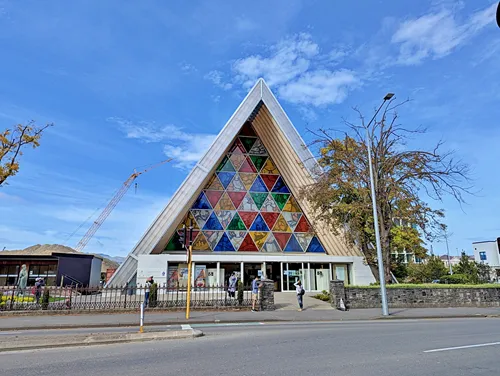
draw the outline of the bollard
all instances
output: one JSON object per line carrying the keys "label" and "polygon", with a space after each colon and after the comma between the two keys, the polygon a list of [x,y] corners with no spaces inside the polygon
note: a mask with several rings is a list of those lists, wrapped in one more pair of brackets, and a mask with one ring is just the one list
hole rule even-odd
{"label": "bollard", "polygon": [[144,317],[144,303],[141,303],[140,310],[140,333],[143,333]]}

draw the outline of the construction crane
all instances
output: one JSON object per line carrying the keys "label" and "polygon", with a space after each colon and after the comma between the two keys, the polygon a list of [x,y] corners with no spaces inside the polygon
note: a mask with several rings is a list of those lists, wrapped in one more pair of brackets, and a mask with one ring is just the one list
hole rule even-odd
{"label": "construction crane", "polygon": [[83,237],[79,242],[76,247],[76,251],[81,252],[92,238],[97,231],[119,202],[123,197],[137,177],[153,169],[171,161],[173,159],[168,159],[161,162],[151,166],[146,169],[142,171],[138,172],[134,169],[134,172],[130,176],[124,183],[101,213],[98,218],[94,221],[92,225]]}

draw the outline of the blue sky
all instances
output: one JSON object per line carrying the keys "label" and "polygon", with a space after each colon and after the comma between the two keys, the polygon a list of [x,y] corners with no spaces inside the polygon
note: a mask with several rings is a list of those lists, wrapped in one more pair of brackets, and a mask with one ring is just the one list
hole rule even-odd
{"label": "blue sky", "polygon": [[[429,134],[412,142],[417,146],[430,147],[440,139],[471,165],[478,193],[462,208],[449,199],[434,206],[445,208],[451,233],[450,248],[471,250],[471,241],[494,239],[500,235],[499,163],[500,82],[497,75],[500,64],[500,31],[494,23],[495,2],[490,0],[458,1],[385,1],[347,2],[291,0],[226,2],[217,0],[180,2],[171,6],[163,2],[86,1],[52,2],[0,0],[0,128],[34,119],[39,125],[49,121],[57,124],[44,135],[41,148],[24,154],[20,173],[0,190],[0,248],[16,249],[39,243],[76,244],[91,222],[79,227],[87,218],[94,218],[136,167],[154,163],[171,156],[176,162],[158,168],[138,178],[138,192],[131,189],[89,244],[86,251],[125,256],[136,243],[239,104],[259,76],[264,77],[307,142],[313,140],[307,129],[341,127],[341,117],[353,118],[352,105],[369,113],[389,90],[412,100],[401,112],[401,121],[408,126],[428,126]],[[444,244],[434,244],[434,251],[444,253]]]}

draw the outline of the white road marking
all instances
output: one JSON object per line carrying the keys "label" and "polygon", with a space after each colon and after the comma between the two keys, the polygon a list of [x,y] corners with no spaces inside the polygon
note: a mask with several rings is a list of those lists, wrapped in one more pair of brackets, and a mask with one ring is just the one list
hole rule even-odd
{"label": "white road marking", "polygon": [[492,343],[487,343],[471,345],[462,346],[445,348],[436,349],[428,350],[424,351],[424,353],[430,353],[448,351],[464,349],[475,348],[483,347],[494,346],[500,345],[500,342],[494,342]]}
{"label": "white road marking", "polygon": [[191,325],[187,325],[188,324],[184,325],[181,325],[181,329],[184,330],[192,330],[192,329]]}

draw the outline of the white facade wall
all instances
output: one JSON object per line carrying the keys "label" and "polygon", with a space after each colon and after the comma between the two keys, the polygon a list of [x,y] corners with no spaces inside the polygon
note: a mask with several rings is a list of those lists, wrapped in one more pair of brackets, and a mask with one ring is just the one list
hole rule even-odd
{"label": "white facade wall", "polygon": [[[500,268],[500,259],[498,243],[495,239],[495,241],[489,241],[473,243],[474,256],[475,260],[480,263],[482,262],[492,267],[496,268]],[[485,251],[486,260],[481,260],[481,253]]]}
{"label": "white facade wall", "polygon": [[100,283],[101,279],[102,259],[95,257],[92,260],[91,267],[91,271],[90,275],[89,284],[91,286],[98,286]]}

